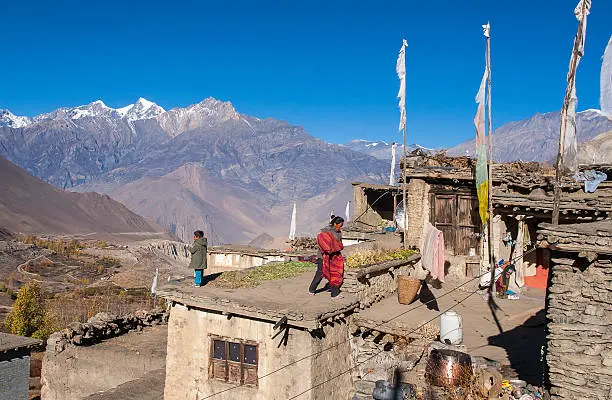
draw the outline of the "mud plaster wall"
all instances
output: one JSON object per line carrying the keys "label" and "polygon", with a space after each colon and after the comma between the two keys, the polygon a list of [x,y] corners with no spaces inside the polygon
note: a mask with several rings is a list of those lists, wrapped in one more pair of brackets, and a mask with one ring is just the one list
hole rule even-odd
{"label": "mud plaster wall", "polygon": [[332,325],[327,325],[322,328],[325,333],[325,338],[321,339],[313,339],[313,352],[322,352],[313,357],[311,365],[312,387],[336,376],[340,376],[312,390],[312,399],[349,399],[353,385],[350,372],[344,373],[345,371],[349,371],[353,365],[351,362],[351,346],[349,340],[349,326],[348,322],[337,322]]}
{"label": "mud plaster wall", "polygon": [[547,342],[547,361],[552,399],[612,399],[612,256],[599,254],[593,261],[577,257],[577,253],[554,251],[551,254],[551,267],[552,279],[548,297],[547,316],[549,320]]}
{"label": "mud plaster wall", "polygon": [[[219,391],[236,386],[231,384],[209,378],[210,334],[228,338],[253,341],[259,344],[259,354],[258,375],[262,376],[312,353],[312,337],[307,331],[290,329],[287,345],[278,347],[282,335],[272,338],[275,332],[272,323],[248,319],[235,316],[228,320],[227,316],[193,309],[189,310],[183,305],[177,304],[171,308],[168,331],[168,351],[166,367],[165,400],[204,398]],[[246,399],[263,400],[286,399],[309,388],[312,381],[311,359],[306,359],[280,371],[269,377],[260,379],[258,387],[240,387],[215,396],[216,399]],[[314,399],[310,393],[299,398]]]}
{"label": "mud plaster wall", "polygon": [[243,269],[257,267],[272,262],[279,262],[286,261],[285,256],[276,256],[272,255],[260,256],[245,254],[227,253],[209,252],[207,255],[207,263],[208,267],[217,268],[236,268]]}

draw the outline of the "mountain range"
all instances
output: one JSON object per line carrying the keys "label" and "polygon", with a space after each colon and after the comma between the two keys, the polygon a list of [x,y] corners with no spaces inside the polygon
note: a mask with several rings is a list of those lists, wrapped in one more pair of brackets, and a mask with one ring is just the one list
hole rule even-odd
{"label": "mountain range", "polygon": [[[542,114],[537,113],[531,117],[520,121],[505,124],[493,132],[493,157],[495,161],[504,162],[519,160],[528,161],[543,161],[554,162],[558,151],[560,112],[550,112]],[[583,144],[601,134],[612,130],[612,119],[599,110],[590,109],[577,113],[577,140],[579,144],[579,151]],[[473,156],[475,152],[475,140],[470,140],[449,149],[449,155],[468,155]],[[594,158],[599,160],[609,158],[609,154],[598,154],[595,148]]]}
{"label": "mountain range", "polygon": [[[341,145],[355,151],[370,155],[376,158],[383,160],[390,161],[392,156],[392,144],[384,141],[375,141],[360,139],[355,139]],[[427,148],[415,143],[406,145],[406,151],[410,152],[418,148],[434,152],[440,149]],[[398,143],[396,149],[396,157],[397,163],[399,166],[399,160],[403,153],[403,144]]]}
{"label": "mountain range", "polygon": [[[60,188],[78,192],[98,192],[106,194],[126,205],[129,209],[162,226],[169,232],[189,241],[193,230],[204,229],[212,243],[246,243],[262,233],[274,238],[287,235],[293,201],[298,204],[298,233],[313,233],[324,223],[331,210],[344,210],[347,201],[352,199],[351,181],[388,182],[391,144],[383,141],[354,140],[341,145],[329,144],[308,134],[300,127],[270,118],[260,119],[237,112],[231,103],[209,98],[197,104],[168,111],[142,97],[133,104],[114,109],[99,101],[73,108],[63,108],[31,118],[14,115],[7,110],[0,110],[0,154],[36,176]],[[556,154],[559,118],[557,113],[536,114],[525,120],[505,124],[494,132],[494,156],[497,161],[552,161]],[[606,161],[610,154],[598,154],[609,147],[612,120],[597,109],[577,113],[581,160]],[[474,142],[469,141],[449,149],[450,154],[473,154]],[[397,160],[402,155],[402,145],[397,146]],[[408,151],[421,146],[413,144],[407,147]]]}
{"label": "mountain range", "polygon": [[116,109],[108,107],[100,101],[73,108],[63,108],[31,118],[17,117],[5,110],[0,135],[0,154],[37,176],[58,187],[75,191],[94,191],[107,194],[127,205],[131,210],[164,226],[169,231],[188,241],[194,229],[203,229],[216,242],[246,242],[264,232],[274,236],[284,235],[288,229],[292,202],[299,203],[298,230],[307,233],[318,229],[326,220],[331,208],[341,210],[352,197],[350,183],[355,180],[382,181],[388,173],[387,163],[343,146],[329,144],[308,134],[300,127],[270,118],[260,119],[238,113],[230,103],[210,98],[185,108],[176,108],[168,111],[142,98],[132,105]]}

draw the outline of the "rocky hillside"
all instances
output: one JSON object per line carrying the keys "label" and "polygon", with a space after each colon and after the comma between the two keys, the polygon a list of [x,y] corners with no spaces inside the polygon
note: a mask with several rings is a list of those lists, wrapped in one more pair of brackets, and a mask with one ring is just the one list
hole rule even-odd
{"label": "rocky hillside", "polygon": [[578,157],[580,163],[587,164],[612,164],[612,130],[597,136],[593,139],[580,145]]}
{"label": "rocky hillside", "polygon": [[[352,180],[385,180],[388,167],[385,162],[342,146],[332,145],[308,135],[302,128],[272,119],[259,119],[238,113],[230,103],[209,98],[193,106],[166,111],[143,98],[133,105],[117,109],[110,108],[100,101],[74,108],[64,108],[26,120],[8,116],[0,129],[0,153],[35,175],[59,187],[79,191],[95,191],[106,193],[128,205],[131,210],[154,220],[185,239],[190,239],[192,230],[199,228],[225,242],[243,242],[271,229],[273,237],[289,226],[291,201],[300,203],[325,194],[326,204],[335,204],[339,210],[352,197],[337,185],[348,186]],[[308,206],[311,214],[297,216],[303,221],[324,220],[329,211]],[[304,231],[312,230],[303,226]]]}
{"label": "rocky hillside", "polygon": [[[559,125],[559,112],[553,112],[542,114],[538,113],[527,119],[516,122],[507,123],[494,131],[493,138],[494,159],[501,162],[518,160],[529,161],[550,161],[555,159],[558,151]],[[608,118],[598,110],[588,110],[577,113],[577,120],[578,140],[579,144],[590,140],[602,133],[612,130],[612,119]],[[448,154],[459,155],[473,155],[475,148],[474,140],[470,140],[450,149]]]}
{"label": "rocky hillside", "polygon": [[91,234],[95,236],[101,236],[117,234],[128,234],[135,235],[159,232],[159,228],[152,227],[148,222],[108,196],[95,193],[74,193],[61,190],[30,175],[25,171],[4,158],[0,157],[0,219],[0,226],[14,232],[40,234],[44,233],[63,234]]}

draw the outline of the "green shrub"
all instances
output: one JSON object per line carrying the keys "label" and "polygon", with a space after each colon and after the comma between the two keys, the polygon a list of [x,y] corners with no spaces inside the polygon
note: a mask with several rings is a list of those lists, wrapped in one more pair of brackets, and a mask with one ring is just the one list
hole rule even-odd
{"label": "green shrub", "polygon": [[16,300],[11,311],[8,315],[5,322],[8,329],[11,333],[23,336],[32,336],[44,326],[45,320],[45,304],[43,294],[40,285],[36,282],[28,282],[18,291]]}

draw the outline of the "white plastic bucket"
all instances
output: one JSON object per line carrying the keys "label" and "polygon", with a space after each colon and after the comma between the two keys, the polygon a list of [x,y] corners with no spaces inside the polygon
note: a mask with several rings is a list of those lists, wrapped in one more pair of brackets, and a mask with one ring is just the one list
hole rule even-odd
{"label": "white plastic bucket", "polygon": [[453,345],[461,344],[463,340],[462,317],[454,311],[450,310],[441,315],[440,320],[440,341],[443,343],[449,343]]}

